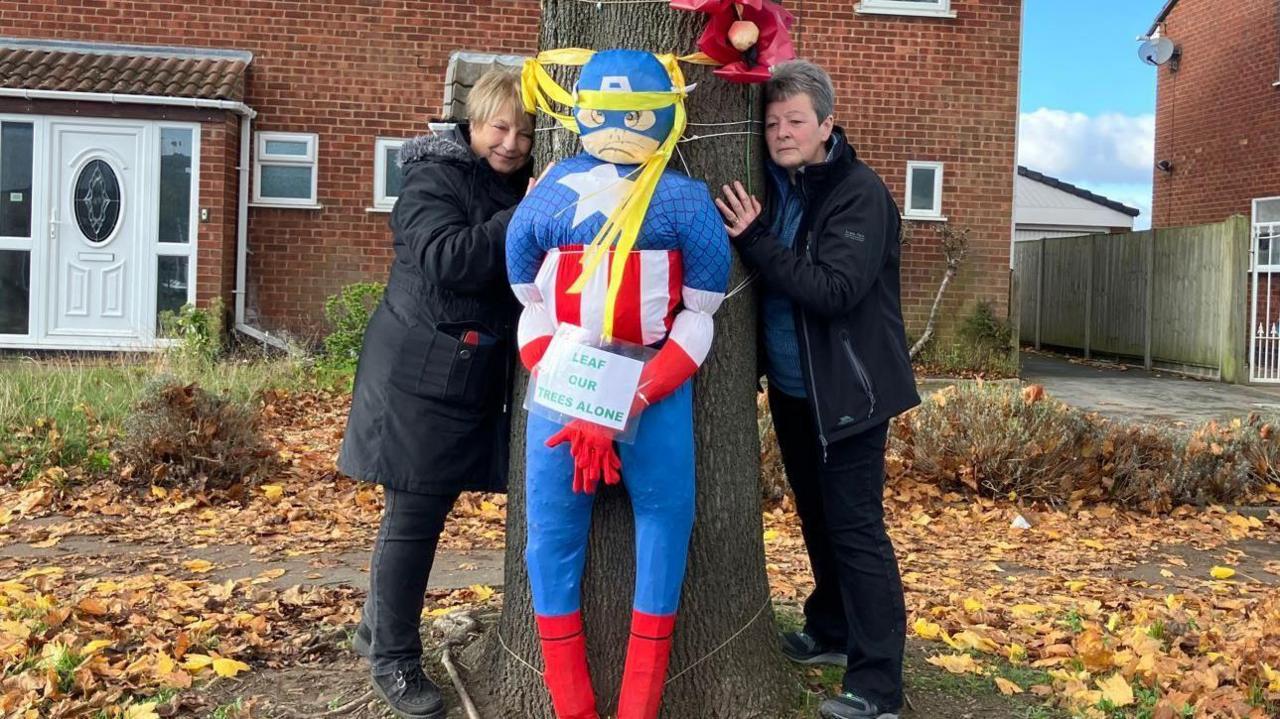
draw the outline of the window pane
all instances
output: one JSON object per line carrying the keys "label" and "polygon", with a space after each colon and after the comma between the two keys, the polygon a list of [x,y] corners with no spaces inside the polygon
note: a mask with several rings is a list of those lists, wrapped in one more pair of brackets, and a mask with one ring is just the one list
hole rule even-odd
{"label": "window pane", "polygon": [[399,147],[389,147],[384,149],[385,196],[391,198],[396,198],[400,194],[402,183],[401,169],[396,162],[399,151]]}
{"label": "window pane", "polygon": [[0,236],[15,237],[31,237],[32,182],[32,161],[33,125],[29,123],[6,123],[0,123]]}
{"label": "window pane", "polygon": [[261,168],[261,179],[260,196],[265,199],[279,198],[290,199],[311,199],[311,189],[313,168],[308,166],[277,166],[264,164]]}
{"label": "window pane", "polygon": [[1269,228],[1261,228],[1258,232],[1258,256],[1257,263],[1260,265],[1271,265],[1280,260],[1280,247],[1276,247],[1276,231]]}
{"label": "window pane", "polygon": [[307,151],[308,143],[304,141],[272,140],[265,140],[265,153],[270,155],[307,156]]}
{"label": "window pane", "polygon": [[187,129],[166,128],[161,131],[161,155],[159,213],[159,242],[186,243],[190,241],[190,226],[192,171],[193,133]]}
{"label": "window pane", "polygon": [[1280,223],[1280,199],[1270,199],[1257,202],[1257,216],[1254,222],[1261,223]]}
{"label": "window pane", "polygon": [[30,282],[30,253],[26,251],[0,251],[0,334],[28,334]]}
{"label": "window pane", "polygon": [[909,210],[934,212],[934,189],[936,172],[935,168],[912,168],[912,176],[911,180],[912,188],[911,197],[909,201]]}
{"label": "window pane", "polygon": [[101,243],[109,239],[118,225],[122,200],[120,183],[114,170],[103,160],[93,159],[81,170],[74,186],[74,206],[75,218],[80,230],[90,243]]}
{"label": "window pane", "polygon": [[157,285],[157,327],[160,331],[159,319],[164,312],[179,313],[181,309],[188,301],[188,257],[160,256],[158,260]]}

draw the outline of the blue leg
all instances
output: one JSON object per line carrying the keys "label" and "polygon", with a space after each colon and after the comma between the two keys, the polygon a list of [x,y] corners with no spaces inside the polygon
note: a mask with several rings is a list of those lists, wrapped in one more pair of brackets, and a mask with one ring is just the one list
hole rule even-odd
{"label": "blue leg", "polygon": [[618,705],[618,719],[656,719],[660,709],[694,516],[695,490],[691,384],[687,383],[670,396],[647,410],[642,417],[636,444],[620,446],[623,477],[632,501],[636,527],[636,581],[631,630]]}
{"label": "blue leg", "polygon": [[545,446],[546,440],[561,429],[561,425],[530,413],[526,435],[526,515],[527,535],[526,560],[536,615],[556,617],[578,612],[581,602],[581,579],[585,563],[593,500],[593,495],[576,494],[572,491],[573,463],[568,442],[553,449]]}
{"label": "blue leg", "polygon": [[636,580],[634,606],[637,611],[659,616],[675,614],[679,602],[695,508],[694,445],[692,422],[692,384],[687,382],[670,396],[646,410],[642,417],[635,444],[618,444],[623,478],[633,505],[636,529]]}

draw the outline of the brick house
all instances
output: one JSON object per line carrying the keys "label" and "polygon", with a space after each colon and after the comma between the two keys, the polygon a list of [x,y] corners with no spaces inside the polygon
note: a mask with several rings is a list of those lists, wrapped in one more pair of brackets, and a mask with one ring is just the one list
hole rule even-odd
{"label": "brick house", "polygon": [[1253,382],[1280,382],[1280,163],[1276,163],[1276,147],[1280,140],[1280,6],[1273,0],[1238,0],[1228,4],[1206,0],[1168,0],[1147,34],[1169,38],[1177,49],[1174,59],[1158,69],[1153,212],[1153,228],[1216,223],[1236,214],[1251,218],[1252,240],[1246,320],[1250,336],[1249,363]]}
{"label": "brick house", "polygon": [[[535,51],[539,8],[534,0],[417,1],[384,3],[130,0],[61,0],[57,3],[0,1],[0,347],[73,349],[154,347],[157,312],[220,297],[234,308],[237,328],[255,337],[286,331],[312,339],[321,331],[323,299],[347,283],[385,278],[391,254],[386,218],[396,190],[395,147],[442,113],[445,78],[455,52],[523,55]],[[837,115],[864,157],[883,176],[909,217],[927,229],[945,220],[972,229],[971,256],[949,298],[949,316],[982,299],[1004,314],[1008,303],[1021,21],[1021,0],[798,0],[785,3],[800,19],[793,31],[798,52],[830,68],[838,86]],[[920,329],[943,265],[929,232],[919,232],[904,256],[904,304],[909,328]]]}
{"label": "brick house", "polygon": [[[1280,163],[1276,162],[1275,148],[1280,139],[1280,6],[1273,0],[1237,0],[1226,4],[1209,0],[1169,0],[1148,32],[1171,39],[1179,51],[1173,60],[1158,69],[1155,162],[1169,164],[1154,169],[1153,226],[1159,228],[1218,222],[1233,214],[1251,215],[1253,200],[1280,196]],[[1280,220],[1280,206],[1275,206],[1274,217]]]}

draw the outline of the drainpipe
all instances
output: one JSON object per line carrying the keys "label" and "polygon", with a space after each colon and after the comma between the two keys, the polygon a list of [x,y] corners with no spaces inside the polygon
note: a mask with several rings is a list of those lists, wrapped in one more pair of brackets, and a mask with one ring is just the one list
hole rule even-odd
{"label": "drainpipe", "polygon": [[258,341],[286,351],[289,347],[285,341],[249,324],[246,319],[247,263],[249,253],[248,246],[248,213],[251,158],[251,125],[256,114],[241,114],[240,130],[239,183],[237,225],[236,270],[234,297],[234,329]]}

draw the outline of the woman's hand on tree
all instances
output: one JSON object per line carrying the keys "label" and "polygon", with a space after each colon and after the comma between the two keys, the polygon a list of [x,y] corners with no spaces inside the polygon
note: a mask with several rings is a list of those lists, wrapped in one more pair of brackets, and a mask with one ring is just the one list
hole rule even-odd
{"label": "woman's hand on tree", "polygon": [[762,213],[762,204],[746,190],[740,181],[734,181],[732,188],[728,185],[723,185],[721,198],[715,198],[715,203],[724,218],[726,232],[733,239],[738,239]]}

